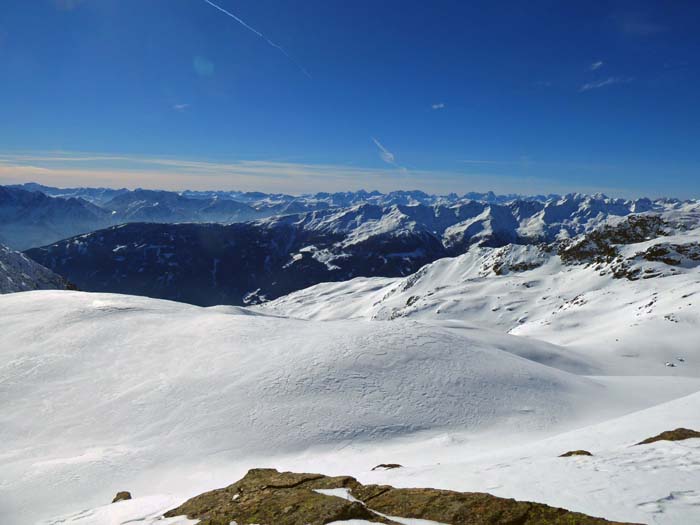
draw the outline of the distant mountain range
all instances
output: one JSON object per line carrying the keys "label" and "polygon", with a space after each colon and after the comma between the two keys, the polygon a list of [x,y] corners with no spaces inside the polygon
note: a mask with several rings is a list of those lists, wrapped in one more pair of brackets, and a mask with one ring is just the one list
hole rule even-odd
{"label": "distant mountain range", "polygon": [[[496,195],[492,192],[437,196],[418,191],[398,191],[385,194],[365,191],[329,193],[296,196],[255,192],[217,191],[191,191],[175,192],[138,189],[79,188],[63,189],[28,183],[14,186],[0,186],[0,242],[19,250],[42,246],[70,237],[120,224],[136,222],[161,223],[233,223],[255,221],[267,218],[366,206],[365,210],[383,210],[394,206],[415,207],[422,215],[414,219],[429,231],[455,238],[454,244],[463,243],[462,238],[478,235],[496,237],[503,235],[503,240],[511,240],[518,236],[547,236],[561,224],[570,223],[564,228],[572,233],[581,231],[575,221],[594,219],[596,215],[622,215],[663,208],[681,201],[663,201],[610,199],[602,195],[587,197],[580,195],[559,196],[555,195],[520,196],[516,195]],[[477,217],[480,213],[487,213],[472,225],[463,222],[468,219]],[[587,201],[588,209],[579,208],[583,200]],[[457,230],[443,230],[456,225]],[[512,230],[520,230],[514,238]]]}
{"label": "distant mountain range", "polygon": [[[343,281],[360,276],[406,277],[439,258],[463,254],[472,246],[497,247],[513,244],[559,243],[634,214],[681,216],[700,207],[696,201],[658,200],[626,200],[577,194],[545,198],[536,197],[516,198],[499,204],[500,198],[487,194],[488,201],[453,196],[439,197],[416,192],[319,194],[285,200],[285,196],[247,193],[248,203],[190,191],[181,193],[138,190],[117,194],[100,209],[117,217],[146,221],[111,227],[26,251],[31,258],[75,283],[81,290],[125,293],[177,300],[202,305],[227,304],[242,305],[263,302],[321,282]],[[216,221],[227,224],[199,224],[211,209],[227,208],[230,220]],[[243,223],[244,217],[270,215]],[[298,207],[304,211],[291,214],[285,213]]]}
{"label": "distant mountain range", "polygon": [[113,220],[110,212],[81,198],[70,197],[66,198],[54,198],[39,192],[0,186],[0,242],[14,249],[23,249],[41,245],[73,235],[90,231],[110,225]]}

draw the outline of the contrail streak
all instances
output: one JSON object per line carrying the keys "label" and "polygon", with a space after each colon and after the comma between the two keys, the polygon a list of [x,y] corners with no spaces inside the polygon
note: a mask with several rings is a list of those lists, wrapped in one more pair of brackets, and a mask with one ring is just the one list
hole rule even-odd
{"label": "contrail streak", "polygon": [[396,163],[395,155],[386,148],[375,138],[371,137],[372,140],[379,150],[379,154],[382,159],[385,163],[393,165],[398,167]]}
{"label": "contrail streak", "polygon": [[234,14],[220,6],[209,0],[203,0],[208,4],[213,7],[232,18],[245,28],[264,40],[271,46],[275,48],[281,52],[301,70],[308,78],[312,78],[311,74],[303,67],[282,47],[271,40],[263,34],[248,24],[243,20]]}
{"label": "contrail streak", "polygon": [[394,154],[390,151],[380,142],[374,137],[370,137],[371,139],[379,150],[379,155],[382,160],[386,163],[395,167],[400,170],[403,174],[407,174],[408,170],[404,167],[400,165],[396,162],[396,158]]}

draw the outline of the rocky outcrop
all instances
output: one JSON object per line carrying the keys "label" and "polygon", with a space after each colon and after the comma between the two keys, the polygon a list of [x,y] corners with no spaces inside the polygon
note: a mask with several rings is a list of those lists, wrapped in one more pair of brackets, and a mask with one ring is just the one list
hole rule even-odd
{"label": "rocky outcrop", "polygon": [[373,469],[372,467],[372,471],[383,470],[391,470],[395,469],[402,468],[402,465],[393,463],[383,464],[385,463],[377,465]]}
{"label": "rocky outcrop", "polygon": [[254,523],[262,525],[295,525],[299,524],[320,525],[336,521],[356,519],[370,520],[377,517],[361,503],[323,494],[315,491],[326,489],[359,487],[358,483],[351,477],[327,477],[316,474],[281,473],[270,469],[256,469],[248,472],[244,478],[231,486],[205,493],[189,500],[179,507],[166,513],[166,517],[186,515],[191,518],[200,520],[200,525],[228,525],[233,521],[240,523]]}
{"label": "rocky outcrop", "polygon": [[625,245],[637,243],[663,236],[668,235],[670,227],[661,217],[654,215],[632,215],[615,225],[606,225],[581,237],[576,240],[562,243],[559,249],[559,255],[564,263],[575,264],[586,262],[594,263],[611,262],[619,255],[616,245]]}
{"label": "rocky outcrop", "polygon": [[560,455],[559,457],[563,457],[582,456],[593,456],[593,454],[585,450],[573,450],[575,451],[570,451]]}
{"label": "rocky outcrop", "polygon": [[648,438],[637,444],[638,445],[643,445],[661,441],[679,441],[696,438],[700,438],[700,432],[694,430],[683,428],[676,428],[678,429],[663,432],[655,436]]}
{"label": "rocky outcrop", "polygon": [[124,501],[133,499],[132,498],[131,493],[127,491],[121,491],[117,493],[115,497],[112,501],[112,503],[116,503],[120,501]]}
{"label": "rocky outcrop", "polygon": [[392,517],[429,520],[452,525],[592,525],[617,523],[537,503],[523,502],[497,497],[483,493],[465,493],[432,489],[396,489],[390,486],[362,485],[356,479],[347,476],[331,477],[315,474],[282,473],[271,469],[256,469],[248,472],[244,478],[231,486],[194,497],[181,506],[166,513],[166,517],[183,516],[200,520],[200,525],[228,525],[233,522],[266,525],[324,525],[335,521],[356,519],[395,525]]}

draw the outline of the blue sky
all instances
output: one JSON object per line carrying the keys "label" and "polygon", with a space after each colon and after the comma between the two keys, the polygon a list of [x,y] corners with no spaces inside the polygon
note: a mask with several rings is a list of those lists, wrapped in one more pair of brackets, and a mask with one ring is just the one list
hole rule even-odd
{"label": "blue sky", "polygon": [[221,9],[203,0],[11,0],[0,7],[0,182],[40,181],[46,184],[281,191],[294,193],[322,190],[418,188],[434,192],[464,191],[533,192],[602,191],[615,195],[669,195],[700,198],[700,29],[700,5],[695,2],[594,1],[466,2],[462,0],[210,0]]}

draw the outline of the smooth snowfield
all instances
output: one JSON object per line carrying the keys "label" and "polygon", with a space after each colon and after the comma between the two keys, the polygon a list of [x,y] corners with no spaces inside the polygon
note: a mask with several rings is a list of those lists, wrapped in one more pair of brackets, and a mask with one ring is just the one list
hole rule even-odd
{"label": "smooth snowfield", "polygon": [[[574,368],[580,365],[561,356],[562,350],[551,345],[473,329],[455,330],[412,321],[385,323],[358,321],[317,323],[266,316],[235,307],[200,308],[171,302],[126,296],[59,291],[40,291],[0,296],[1,365],[0,370],[0,473],[0,501],[5,523],[30,523],[33,519],[108,502],[117,490],[131,489],[137,477],[168,490],[174,487],[192,464],[205,471],[211,466],[250,458],[248,467],[257,466],[254,458],[355,441],[379,441],[423,431],[504,428],[541,432],[630,411],[632,393],[539,363],[561,361]],[[675,384],[666,395],[677,396],[695,386]]]}
{"label": "smooth snowfield", "polygon": [[[248,468],[270,466],[285,469],[356,475],[363,481],[493,492],[497,495],[530,499],[610,518],[663,523],[692,523],[699,513],[693,486],[700,486],[696,442],[629,449],[627,445],[676,426],[699,427],[700,397],[688,397],[646,415],[615,418],[700,391],[694,352],[672,370],[656,362],[670,350],[658,347],[635,378],[635,360],[625,361],[604,349],[567,348],[443,319],[372,321],[361,319],[322,322],[285,318],[235,307],[204,308],[140,297],[60,291],[37,291],[0,296],[0,520],[4,524],[73,523],[81,525],[125,522],[149,524],[176,502],[239,479]],[[591,447],[596,457],[561,460],[555,457],[569,449]],[[106,505],[118,490],[131,490],[137,501]],[[372,465],[395,461],[408,467],[397,471],[370,472]],[[624,378],[615,376],[626,361],[632,363]],[[598,423],[602,426],[576,433],[576,429]],[[604,488],[615,478],[615,489]]]}
{"label": "smooth snowfield", "polygon": [[234,307],[203,308],[147,298],[62,291],[39,291],[0,296],[0,333],[2,337],[0,377],[0,503],[4,524],[22,524],[107,503],[118,490],[131,490],[139,494],[176,493],[184,497],[232,482],[248,468],[274,463],[274,457],[293,457],[303,450],[325,448],[335,451],[360,443],[373,444],[442,432],[490,432],[489,446],[549,434],[620,415],[700,390],[697,379],[653,378],[631,381],[575,375],[595,370],[584,357],[549,344],[469,327],[411,321],[375,322],[359,320],[320,323],[269,316]]}

